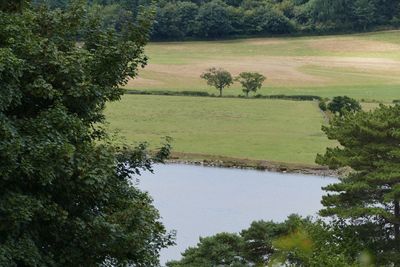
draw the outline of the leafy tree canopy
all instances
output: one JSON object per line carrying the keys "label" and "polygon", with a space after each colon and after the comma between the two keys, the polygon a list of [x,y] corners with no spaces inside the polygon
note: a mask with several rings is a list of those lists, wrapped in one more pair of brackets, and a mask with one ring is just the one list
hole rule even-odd
{"label": "leafy tree canopy", "polygon": [[223,69],[219,68],[211,68],[204,72],[201,76],[201,78],[207,81],[207,84],[214,87],[219,90],[219,94],[220,98],[222,96],[222,92],[225,87],[229,87],[233,82],[233,78],[231,74],[227,71]]}
{"label": "leafy tree canopy", "polygon": [[121,26],[121,31],[103,30],[101,18],[93,14],[88,15],[84,1],[74,1],[64,10],[59,9],[51,10],[43,5],[25,6],[17,5],[11,8],[2,1],[0,7],[0,152],[0,266],[157,266],[159,250],[171,243],[170,237],[159,220],[159,215],[147,193],[142,192],[132,183],[131,176],[150,169],[153,162],[162,160],[169,153],[169,146],[163,147],[155,157],[149,156],[144,143],[132,151],[127,147],[111,145],[101,125],[104,120],[103,110],[107,102],[119,100],[123,92],[119,87],[137,74],[137,68],[146,64],[143,48],[147,41],[152,18],[152,10],[144,10]]}
{"label": "leafy tree canopy", "polygon": [[264,81],[265,81],[266,77],[261,74],[252,72],[242,72],[234,79],[240,82],[243,88],[243,92],[245,93],[247,97],[250,92],[255,92],[261,88]]}
{"label": "leafy tree canopy", "polygon": [[[157,6],[156,22],[151,37],[158,40],[193,38],[220,38],[231,36],[284,34],[294,33],[325,33],[343,31],[366,31],[378,26],[387,26],[398,27],[400,19],[400,2],[396,0],[275,0],[161,0],[157,1],[147,0],[88,0],[92,4],[104,8],[107,15],[117,21],[124,17],[127,12],[135,12],[138,5],[147,5],[153,1]],[[65,8],[70,0],[32,0],[36,2],[49,2],[53,8]]]}

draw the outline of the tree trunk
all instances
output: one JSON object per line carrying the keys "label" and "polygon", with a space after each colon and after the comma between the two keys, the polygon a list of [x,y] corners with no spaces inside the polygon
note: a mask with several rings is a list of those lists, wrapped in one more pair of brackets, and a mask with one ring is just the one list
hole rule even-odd
{"label": "tree trunk", "polygon": [[219,96],[220,97],[222,97],[222,88],[219,88],[220,93]]}
{"label": "tree trunk", "polygon": [[249,92],[250,91],[246,91],[246,98],[248,98]]}
{"label": "tree trunk", "polygon": [[394,224],[394,234],[396,242],[399,246],[400,240],[400,202],[397,200],[395,200],[394,203],[394,212],[395,220],[396,220]]}

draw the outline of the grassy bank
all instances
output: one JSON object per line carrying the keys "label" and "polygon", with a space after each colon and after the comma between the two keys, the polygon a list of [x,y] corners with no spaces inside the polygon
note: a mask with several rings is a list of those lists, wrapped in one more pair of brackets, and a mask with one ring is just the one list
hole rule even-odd
{"label": "grassy bank", "polygon": [[121,101],[108,106],[106,113],[111,129],[118,129],[128,142],[148,141],[154,145],[158,144],[163,136],[170,136],[174,139],[173,146],[175,152],[228,157],[253,160],[267,160],[279,162],[307,164],[313,164],[316,154],[324,151],[325,147],[331,144],[326,138],[320,129],[324,119],[315,102],[307,101],[303,102],[282,100],[220,98],[211,98],[163,96],[125,95]]}

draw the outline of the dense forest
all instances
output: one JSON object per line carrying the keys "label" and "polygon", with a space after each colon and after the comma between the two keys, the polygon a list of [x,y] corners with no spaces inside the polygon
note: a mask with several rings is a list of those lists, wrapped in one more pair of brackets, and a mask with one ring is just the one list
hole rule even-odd
{"label": "dense forest", "polygon": [[[156,40],[180,39],[219,38],[237,36],[287,34],[311,34],[341,32],[365,31],[380,27],[395,27],[400,25],[400,2],[396,0],[255,0],[162,0],[158,1],[144,0],[88,0],[92,5],[92,11],[100,12],[105,16],[108,25],[117,25],[128,16],[127,14],[138,9],[138,6],[157,2],[156,20],[153,29],[152,38]],[[68,4],[69,0],[51,0],[50,5],[61,8]]]}

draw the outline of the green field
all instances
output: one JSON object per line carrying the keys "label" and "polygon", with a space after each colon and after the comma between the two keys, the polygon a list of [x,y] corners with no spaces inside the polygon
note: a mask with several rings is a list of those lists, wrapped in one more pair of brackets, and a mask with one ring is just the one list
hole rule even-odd
{"label": "green field", "polygon": [[[243,71],[256,71],[262,73],[268,78],[260,93],[265,94],[310,94],[328,97],[339,95],[347,95],[361,100],[389,102],[400,97],[400,31],[335,36],[307,37],[263,38],[244,39],[224,41],[170,42],[152,43],[147,46],[146,52],[150,59],[147,68],[141,71],[139,79],[129,82],[127,88],[146,90],[198,90],[216,93],[214,89],[207,86],[199,77],[202,72],[209,67],[223,67],[235,75]],[[240,86],[236,84],[224,92],[229,95],[237,95],[241,93]]]}
{"label": "green field", "polygon": [[[186,91],[204,91],[210,93],[217,93],[214,89],[207,86],[199,77],[205,69],[212,66],[225,68],[235,75],[243,71],[257,71],[269,77],[260,92],[265,95],[280,94],[292,95],[307,94],[329,97],[347,95],[363,101],[363,109],[370,110],[377,107],[379,102],[390,103],[395,99],[400,99],[400,30],[374,33],[337,36],[240,39],[227,41],[211,41],[150,43],[145,50],[150,58],[147,68],[141,71],[138,79],[129,82],[126,88],[139,90]],[[110,104],[106,111],[112,131],[118,128],[128,143],[147,141],[154,147],[160,143],[162,137],[170,136],[174,139],[173,146],[174,152],[189,158],[204,159],[211,156],[255,160],[264,160],[288,163],[313,164],[316,154],[323,151],[333,143],[326,138],[320,129],[325,119],[315,102],[303,102],[275,100],[227,98],[125,95],[121,102]],[[236,84],[224,91],[226,95],[241,95],[240,87]]]}
{"label": "green field", "polygon": [[121,101],[111,104],[108,108],[106,113],[112,129],[119,129],[128,142],[148,141],[154,145],[159,144],[162,136],[170,136],[174,138],[173,146],[175,152],[185,152],[253,159],[268,160],[292,163],[302,163],[313,164],[316,153],[323,152],[326,146],[330,144],[320,129],[324,119],[315,102],[305,102],[274,100],[246,99],[229,99],[194,97],[156,96],[125,95]]}

